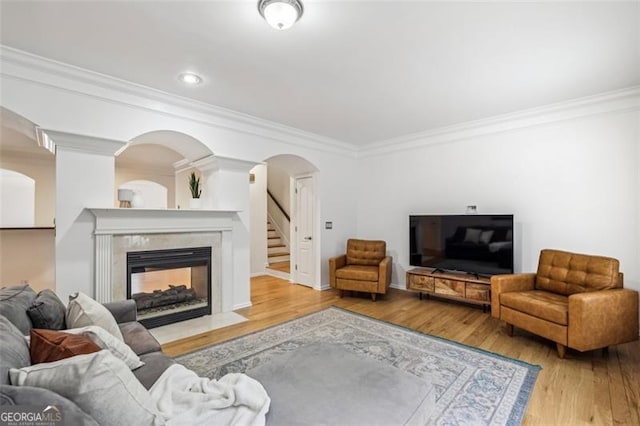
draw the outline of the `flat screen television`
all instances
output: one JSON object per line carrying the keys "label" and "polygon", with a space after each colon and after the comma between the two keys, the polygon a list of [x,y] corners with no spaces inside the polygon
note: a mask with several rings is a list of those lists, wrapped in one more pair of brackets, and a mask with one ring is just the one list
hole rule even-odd
{"label": "flat screen television", "polygon": [[410,265],[420,267],[429,267],[444,271],[464,272],[480,276],[488,276],[499,274],[513,273],[514,246],[513,215],[411,215],[409,221],[410,231]]}

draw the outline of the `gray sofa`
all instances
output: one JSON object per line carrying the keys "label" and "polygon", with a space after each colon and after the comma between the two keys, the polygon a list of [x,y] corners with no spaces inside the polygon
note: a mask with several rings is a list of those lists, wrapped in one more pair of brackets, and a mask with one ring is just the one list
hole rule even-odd
{"label": "gray sofa", "polygon": [[[24,336],[28,335],[36,322],[36,328],[49,328],[43,326],[42,317],[46,318],[47,323],[54,324],[57,329],[64,328],[64,306],[51,291],[42,291],[39,296],[27,285],[0,288],[0,405],[55,405],[62,408],[65,415],[65,424],[78,424],[95,425],[95,421],[69,400],[46,389],[11,386],[8,371],[12,368],[20,368],[31,365],[29,350]],[[150,388],[160,376],[174,361],[163,353],[159,344],[146,328],[136,321],[136,305],[132,300],[103,304],[113,315],[122,333],[125,342],[140,358],[146,364],[132,372],[146,389]]]}

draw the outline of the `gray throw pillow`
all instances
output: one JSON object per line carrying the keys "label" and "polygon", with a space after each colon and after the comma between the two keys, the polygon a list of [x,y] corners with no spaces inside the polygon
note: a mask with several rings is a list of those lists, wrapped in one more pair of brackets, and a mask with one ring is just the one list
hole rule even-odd
{"label": "gray throw pillow", "polygon": [[0,315],[0,384],[9,384],[9,370],[12,368],[22,368],[31,365],[29,348],[23,335],[6,317]]}
{"label": "gray throw pillow", "polygon": [[79,328],[87,326],[94,325],[101,327],[113,335],[121,341],[125,341],[122,334],[113,316],[104,306],[83,293],[79,292],[69,296],[69,302],[66,312],[66,323],[68,328]]}
{"label": "gray throw pillow", "polygon": [[72,401],[99,424],[104,425],[158,425],[164,423],[157,412],[156,405],[149,393],[135,377],[123,361],[116,358],[107,350],[84,355],[79,355],[54,362],[41,364],[10,370],[11,385],[38,387],[49,389]]}
{"label": "gray throw pillow", "polygon": [[62,330],[66,328],[65,319],[66,308],[62,302],[55,293],[51,290],[46,289],[41,291],[27,311],[34,328],[57,330]]}
{"label": "gray throw pillow", "polygon": [[23,335],[28,335],[32,327],[32,323],[27,313],[28,309],[36,298],[36,294],[27,283],[22,285],[0,288],[0,314],[4,316],[18,328]]}

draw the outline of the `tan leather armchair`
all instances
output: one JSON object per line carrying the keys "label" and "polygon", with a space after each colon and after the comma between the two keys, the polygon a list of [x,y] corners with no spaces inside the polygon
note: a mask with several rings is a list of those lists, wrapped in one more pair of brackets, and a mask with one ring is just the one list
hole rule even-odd
{"label": "tan leather armchair", "polygon": [[392,264],[392,256],[386,256],[386,241],[348,239],[347,244],[347,254],[335,257],[329,259],[330,281],[331,287],[338,289],[341,298],[344,290],[369,292],[374,302],[377,294],[385,294],[390,284]]}
{"label": "tan leather armchair", "polygon": [[564,358],[567,347],[582,351],[586,351],[638,340],[639,326],[639,299],[637,291],[623,288],[623,275],[619,271],[619,260],[611,258],[587,255],[547,249],[541,251],[537,273],[498,275],[491,277],[491,311],[493,316],[506,322],[508,335],[513,336],[513,326],[518,327],[556,342],[559,357]]}

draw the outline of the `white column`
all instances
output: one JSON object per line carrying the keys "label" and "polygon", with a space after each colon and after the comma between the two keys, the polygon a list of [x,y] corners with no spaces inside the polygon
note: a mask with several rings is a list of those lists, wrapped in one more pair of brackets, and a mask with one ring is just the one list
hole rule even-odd
{"label": "white column", "polygon": [[[239,211],[233,221],[233,251],[232,268],[233,292],[232,309],[238,309],[244,307],[251,306],[250,293],[250,192],[249,171],[259,163],[218,156],[210,156],[191,164],[202,172],[203,192],[203,208]],[[223,268],[227,267],[226,263]]]}
{"label": "white column", "polygon": [[108,235],[95,235],[95,247],[96,251],[95,256],[96,261],[95,270],[95,299],[99,302],[104,303],[112,301],[112,239],[113,239],[112,235],[106,234]]}
{"label": "white column", "polygon": [[234,310],[234,295],[233,268],[228,266],[233,264],[234,259],[233,246],[233,231],[223,231],[221,239],[221,262],[222,266],[221,283],[222,292],[221,311],[224,312],[229,312]]}
{"label": "white column", "polygon": [[[76,291],[80,291],[92,297],[96,297],[95,286],[94,257],[95,243],[93,234],[94,226],[94,217],[85,207],[113,207],[115,178],[115,167],[114,154],[127,143],[123,142],[48,130],[42,130],[55,145],[56,163],[56,291],[62,300],[66,301],[69,295]],[[101,294],[101,298],[109,298]]]}

